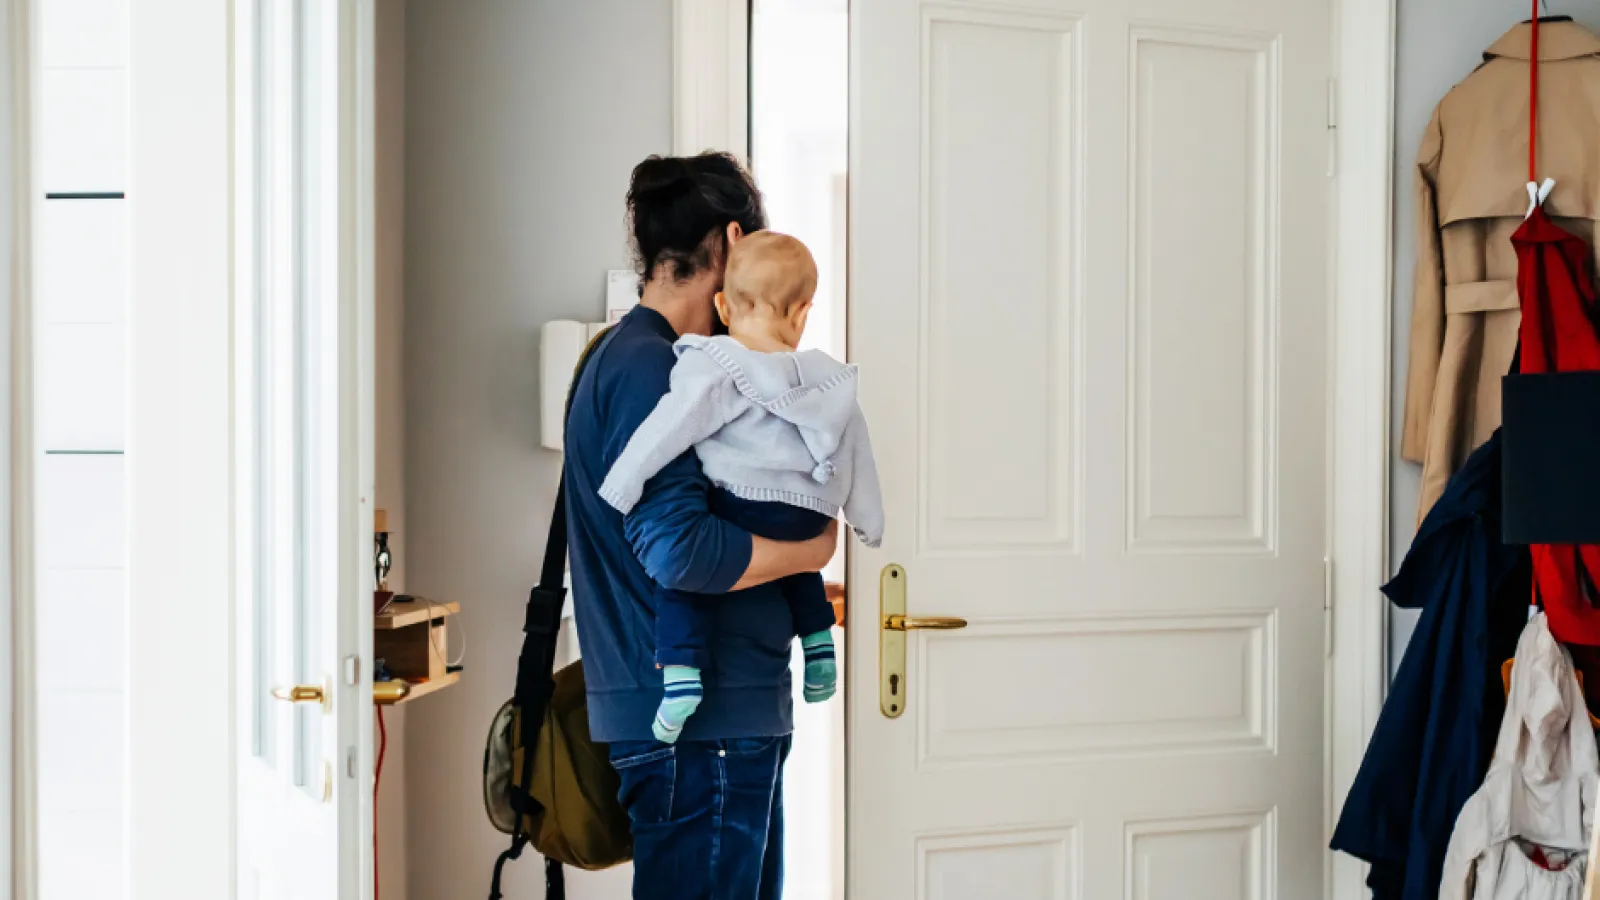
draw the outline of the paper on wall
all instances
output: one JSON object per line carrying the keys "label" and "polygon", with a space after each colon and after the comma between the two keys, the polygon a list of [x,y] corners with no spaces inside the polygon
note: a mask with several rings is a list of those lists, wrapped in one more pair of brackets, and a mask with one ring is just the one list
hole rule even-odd
{"label": "paper on wall", "polygon": [[631,270],[608,270],[607,275],[606,301],[607,309],[606,324],[613,324],[637,304],[639,300],[639,285],[637,275]]}

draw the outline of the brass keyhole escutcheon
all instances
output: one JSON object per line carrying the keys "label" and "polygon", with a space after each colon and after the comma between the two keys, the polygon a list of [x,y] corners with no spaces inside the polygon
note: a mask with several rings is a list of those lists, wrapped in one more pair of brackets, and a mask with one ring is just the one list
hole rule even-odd
{"label": "brass keyhole escutcheon", "polygon": [[883,568],[880,575],[880,711],[888,718],[899,718],[905,709],[906,632],[889,626],[895,618],[903,619],[906,611],[906,573],[900,565],[891,563]]}

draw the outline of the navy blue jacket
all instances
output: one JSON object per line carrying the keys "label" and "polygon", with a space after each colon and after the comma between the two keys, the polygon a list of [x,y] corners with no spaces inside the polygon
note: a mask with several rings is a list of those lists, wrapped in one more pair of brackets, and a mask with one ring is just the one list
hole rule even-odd
{"label": "navy blue jacket", "polygon": [[[655,663],[655,582],[676,591],[724,593],[742,576],[751,558],[751,535],[712,515],[709,505],[711,487],[691,449],[647,482],[641,499],[626,519],[597,495],[598,487],[630,437],[668,389],[677,335],[662,315],[641,305],[633,309],[603,338],[575,386],[565,434],[565,478],[572,591],[589,699],[591,737],[600,742],[653,739],[650,727],[662,696],[662,677]],[[703,673],[706,697],[683,731],[686,740],[779,736],[792,733],[792,693],[789,666],[793,629],[788,606],[775,584],[728,594],[716,606],[710,644],[712,666]]]}
{"label": "navy blue jacket", "polygon": [[1513,656],[1518,637],[1527,621],[1531,587],[1527,549],[1501,543],[1501,456],[1498,430],[1449,481],[1442,497],[1427,515],[1397,575],[1383,590],[1397,606],[1422,610],[1330,844],[1372,864],[1368,883],[1376,900],[1437,900],[1443,860],[1460,808],[1483,782],[1504,708],[1500,664]]}

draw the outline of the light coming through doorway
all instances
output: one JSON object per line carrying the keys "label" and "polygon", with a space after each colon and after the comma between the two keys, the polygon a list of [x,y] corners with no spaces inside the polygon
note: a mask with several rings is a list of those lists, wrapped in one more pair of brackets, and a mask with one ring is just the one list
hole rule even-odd
{"label": "light coming through doorway", "polygon": [[[848,100],[848,8],[846,0],[752,0],[750,40],[750,111],[752,168],[765,197],[771,228],[797,236],[812,251],[819,269],[818,288],[802,348],[819,348],[842,360],[846,351],[846,188]],[[842,900],[844,887],[844,690],[824,705],[806,706],[801,699],[796,678],[796,729],[794,747],[786,772],[785,897],[789,900]],[[841,554],[824,574],[829,581],[842,581],[845,565]],[[843,634],[836,629],[843,684]],[[804,667],[796,644],[795,672]]]}

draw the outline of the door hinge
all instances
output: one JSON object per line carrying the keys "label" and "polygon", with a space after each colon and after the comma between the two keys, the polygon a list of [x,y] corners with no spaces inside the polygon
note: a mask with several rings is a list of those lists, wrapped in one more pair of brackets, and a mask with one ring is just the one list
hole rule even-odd
{"label": "door hinge", "polygon": [[1323,593],[1324,654],[1325,658],[1331,658],[1333,649],[1334,619],[1333,615],[1334,597],[1334,570],[1330,556],[1323,559],[1324,574],[1323,583]]}

